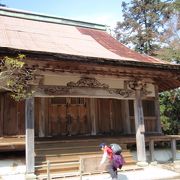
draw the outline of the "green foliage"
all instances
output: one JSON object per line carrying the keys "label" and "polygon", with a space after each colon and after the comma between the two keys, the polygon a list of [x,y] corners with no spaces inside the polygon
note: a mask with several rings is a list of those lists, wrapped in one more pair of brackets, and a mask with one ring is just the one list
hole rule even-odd
{"label": "green foliage", "polygon": [[173,47],[166,47],[159,49],[156,53],[157,55],[156,56],[161,59],[164,60],[171,62],[173,62],[179,64],[180,64],[180,43],[178,47],[179,48],[175,48],[175,46]]}
{"label": "green foliage", "polygon": [[160,94],[160,113],[161,117],[162,129],[165,134],[178,134],[178,133],[180,126],[180,89],[174,89],[176,90],[167,91]]}
{"label": "green foliage", "polygon": [[158,43],[160,40],[160,35],[166,31],[165,23],[171,18],[171,15],[173,11],[172,3],[171,1],[149,0],[141,0],[143,1],[136,0],[132,0],[130,3],[122,2],[124,22],[118,22],[115,30],[116,38],[123,43],[128,45],[132,47],[133,46],[135,50],[141,53],[150,54],[148,55],[153,55],[153,52],[159,47]]}
{"label": "green foliage", "polygon": [[173,11],[172,17],[167,21],[166,26],[166,32],[162,34],[161,38],[160,38],[163,45],[157,52],[156,50],[156,56],[161,59],[176,63],[180,64],[180,0],[176,0],[172,5],[174,10]]}
{"label": "green foliage", "polygon": [[180,0],[176,0],[174,3],[174,8],[178,11],[180,12]]}
{"label": "green foliage", "polygon": [[11,92],[11,96],[17,101],[24,99],[32,95],[33,92],[29,83],[31,81],[34,79],[34,71],[26,66],[24,59],[26,58],[25,55],[21,54],[20,54],[16,57],[8,57],[6,56],[2,59],[0,59],[0,89],[6,90]]}

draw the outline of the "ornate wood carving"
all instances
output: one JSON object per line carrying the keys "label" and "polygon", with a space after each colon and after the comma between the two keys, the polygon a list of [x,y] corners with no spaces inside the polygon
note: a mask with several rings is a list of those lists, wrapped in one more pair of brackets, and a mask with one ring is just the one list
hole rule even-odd
{"label": "ornate wood carving", "polygon": [[[109,88],[109,85],[102,83],[101,83],[94,78],[84,77],[79,80],[80,81],[75,82],[71,82],[73,81],[67,83],[67,86],[42,86],[41,89],[44,93],[51,96],[52,95],[70,95],[70,94],[74,95],[78,95],[78,91],[77,88],[79,88],[79,90],[85,88],[90,88],[94,89],[98,91],[98,89],[103,90],[105,90],[103,94],[102,95],[106,96],[106,95],[122,96],[120,97],[126,98],[130,97],[133,95],[134,95],[136,89],[138,88],[142,90],[143,95],[147,95],[151,93],[151,91],[147,91],[147,86],[145,82],[138,80],[139,81],[135,80],[126,82],[126,83],[128,86],[122,89],[117,89]],[[74,91],[75,87],[77,89]],[[83,91],[79,92],[82,93]],[[86,92],[85,94],[87,95]]]}
{"label": "ornate wood carving", "polygon": [[50,95],[60,95],[69,94],[70,92],[68,87],[56,86],[45,86],[42,88],[40,89],[43,89],[45,94]]}
{"label": "ornate wood carving", "polygon": [[135,92],[133,90],[125,89],[110,89],[109,92],[111,94],[115,94],[120,95],[125,98],[129,97]]}
{"label": "ornate wood carving", "polygon": [[67,83],[67,86],[70,87],[84,87],[95,88],[99,88],[108,89],[109,87],[109,85],[102,83],[101,83],[94,78],[84,77],[82,78],[78,81],[76,83],[71,81],[72,82]]}
{"label": "ornate wood carving", "polygon": [[146,83],[141,80],[133,80],[131,81],[127,81],[129,88],[133,90],[140,89],[142,90],[144,87],[145,85],[146,87]]}
{"label": "ornate wood carving", "polygon": [[147,95],[152,93],[152,92],[147,90],[147,83],[142,80],[136,79],[135,80],[129,81],[127,81],[127,83],[130,89],[134,90],[135,92],[136,89],[140,89],[142,91],[143,95]]}

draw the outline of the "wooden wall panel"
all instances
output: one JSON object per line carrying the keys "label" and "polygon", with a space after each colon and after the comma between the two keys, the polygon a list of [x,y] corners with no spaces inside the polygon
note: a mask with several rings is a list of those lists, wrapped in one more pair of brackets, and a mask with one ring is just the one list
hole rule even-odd
{"label": "wooden wall panel", "polygon": [[97,117],[98,125],[98,133],[101,134],[107,133],[108,134],[122,134],[126,132],[123,132],[123,126],[124,126],[122,113],[121,100],[109,99],[98,99],[97,101],[98,105],[97,108],[98,112],[97,110],[98,119]]}
{"label": "wooden wall panel", "polygon": [[5,101],[4,118],[4,134],[5,136],[12,135],[17,135],[18,133],[18,117],[17,119],[18,113],[17,102],[14,101],[10,96],[6,95],[5,97]]}
{"label": "wooden wall panel", "polygon": [[155,116],[155,105],[153,100],[144,100],[142,101],[143,105],[143,110],[144,116]]}
{"label": "wooden wall panel", "polygon": [[146,116],[145,121],[145,128],[146,132],[150,133],[151,132],[156,132],[156,118],[155,117],[151,117],[147,118]]}
{"label": "wooden wall panel", "polygon": [[86,112],[87,110],[86,124],[88,124],[88,127],[87,132],[90,132],[87,134],[91,135],[89,134],[93,135],[97,135],[98,129],[98,121],[97,106],[97,99],[93,98],[89,98],[87,99],[86,100]]}
{"label": "wooden wall panel", "polygon": [[35,107],[34,116],[35,114],[34,122],[35,120],[34,124],[35,132],[35,136],[39,137],[39,120],[40,116],[39,118],[40,110],[40,102],[41,98],[35,98],[34,101],[34,109]]}
{"label": "wooden wall panel", "polygon": [[0,94],[0,137],[3,136],[3,127],[4,113],[4,99],[3,94]]}
{"label": "wooden wall panel", "polygon": [[112,107],[113,113],[112,111],[113,119],[113,131],[116,133],[121,133],[122,135],[123,131],[123,125],[124,127],[123,121],[121,104],[121,100],[112,100],[112,105],[113,109]]}
{"label": "wooden wall panel", "polygon": [[59,135],[58,134],[58,126],[59,128],[58,119],[58,113],[57,115],[58,110],[58,106],[56,105],[52,105],[54,106],[50,106],[49,109],[49,121],[51,125],[49,129],[49,133],[53,136]]}
{"label": "wooden wall panel", "polygon": [[20,101],[19,103],[18,101],[17,108],[17,112],[18,114],[17,113],[18,128],[18,135],[23,135],[21,136],[25,135],[25,101]]}
{"label": "wooden wall panel", "polygon": [[155,105],[154,100],[143,100],[143,111],[144,115],[145,127],[146,132],[150,133],[151,132],[156,132],[157,130],[156,126],[157,118],[155,114]]}
{"label": "wooden wall panel", "polygon": [[45,136],[49,136],[50,135],[49,130],[49,129],[51,126],[51,125],[49,121],[49,103],[50,105],[49,101],[50,103],[50,98],[45,98],[45,109],[43,110],[45,110],[44,114],[45,112],[44,118],[45,116]]}
{"label": "wooden wall panel", "polygon": [[58,126],[58,130],[61,135],[65,135],[67,133],[66,128],[67,128],[66,125],[66,120],[67,122],[66,117],[66,105],[62,105],[57,107],[57,112]]}
{"label": "wooden wall panel", "polygon": [[91,129],[89,118],[87,116],[87,108],[83,105],[79,105],[78,107],[79,123],[79,134],[89,134],[91,133]]}
{"label": "wooden wall panel", "polygon": [[101,133],[104,134],[109,133],[110,131],[111,124],[110,119],[110,103],[109,99],[99,99],[97,100],[98,106],[98,112],[97,110],[98,114],[98,131],[101,135]]}
{"label": "wooden wall panel", "polygon": [[25,109],[24,101],[17,102],[15,101],[6,93],[7,94],[1,94],[0,97],[0,107],[1,105],[0,112],[0,136],[20,136],[18,135],[24,136],[25,134]]}
{"label": "wooden wall panel", "polygon": [[72,135],[75,135],[79,133],[79,125],[80,121],[78,111],[78,106],[76,105],[69,105],[68,110],[68,115],[70,115],[70,122],[71,120],[70,124],[71,123],[69,127],[70,127],[69,131],[71,132],[68,132]]}
{"label": "wooden wall panel", "polygon": [[130,116],[131,129],[131,133],[134,134],[135,134],[136,130],[135,129],[135,120],[134,116]]}

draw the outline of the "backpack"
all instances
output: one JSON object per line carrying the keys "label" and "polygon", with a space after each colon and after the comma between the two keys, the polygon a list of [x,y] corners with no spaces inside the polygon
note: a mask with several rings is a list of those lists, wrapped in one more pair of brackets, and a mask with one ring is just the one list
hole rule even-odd
{"label": "backpack", "polygon": [[113,152],[111,148],[107,146],[105,149],[105,150],[107,153],[110,159],[114,158],[113,157]]}
{"label": "backpack", "polygon": [[125,163],[123,156],[121,154],[119,155],[114,154],[113,156],[112,163],[113,167],[121,169],[122,167]]}
{"label": "backpack", "polygon": [[110,144],[110,148],[111,148],[114,154],[120,155],[121,151],[122,153],[122,147],[121,149],[120,145],[116,144]]}

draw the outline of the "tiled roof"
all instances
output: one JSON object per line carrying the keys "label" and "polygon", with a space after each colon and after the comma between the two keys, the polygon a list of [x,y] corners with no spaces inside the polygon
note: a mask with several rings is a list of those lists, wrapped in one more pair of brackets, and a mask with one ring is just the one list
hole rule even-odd
{"label": "tiled roof", "polygon": [[158,59],[144,55],[142,55],[136,52],[131,50],[122,44],[117,41],[103,30],[102,26],[100,24],[98,29],[98,24],[93,25],[92,23],[85,23],[77,21],[66,23],[57,18],[49,17],[28,13],[22,13],[18,11],[13,10],[9,10],[5,8],[0,8],[0,47],[4,47],[18,49],[22,50],[47,52],[71,55],[102,58],[119,60],[119,61],[123,60],[140,62],[153,63],[168,63]]}

